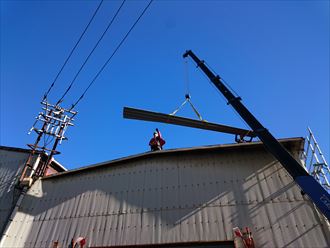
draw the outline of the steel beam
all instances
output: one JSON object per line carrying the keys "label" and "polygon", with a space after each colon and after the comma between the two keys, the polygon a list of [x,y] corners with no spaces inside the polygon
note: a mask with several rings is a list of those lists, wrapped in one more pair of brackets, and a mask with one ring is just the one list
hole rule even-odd
{"label": "steel beam", "polygon": [[143,120],[145,121],[158,122],[177,125],[190,127],[220,132],[244,136],[249,137],[256,137],[252,130],[247,130],[233,127],[214,123],[209,123],[211,122],[197,120],[181,117],[160,113],[137,109],[134,108],[124,107],[123,112],[123,117],[129,119]]}

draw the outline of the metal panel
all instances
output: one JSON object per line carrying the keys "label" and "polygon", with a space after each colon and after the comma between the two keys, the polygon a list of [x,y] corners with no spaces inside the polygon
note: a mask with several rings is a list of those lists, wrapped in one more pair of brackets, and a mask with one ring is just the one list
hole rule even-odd
{"label": "metal panel", "polygon": [[[25,163],[27,159],[28,155],[27,151],[23,149],[19,149],[16,151],[12,148],[7,148],[3,149],[0,146],[0,235],[5,227],[7,223],[9,217],[18,198],[20,192],[18,191],[15,192],[15,185],[18,181]],[[32,162],[34,163],[35,160],[38,155],[36,155]]]}
{"label": "metal panel", "polygon": [[263,150],[262,146],[246,149],[234,149],[220,152],[210,149],[195,152],[190,150],[177,156],[175,152],[169,153],[157,153],[161,155],[137,160],[128,160],[114,167],[109,166],[84,170],[79,173],[67,174],[37,181],[26,195],[18,212],[10,226],[8,237],[3,237],[0,246],[30,247],[50,246],[52,242],[58,240],[61,246],[65,246],[74,238],[85,235],[88,246],[134,245],[202,241],[226,241],[233,239],[232,228],[250,226],[255,239],[256,247],[330,247],[330,230],[306,196],[302,196],[298,187],[287,174],[281,165]]}

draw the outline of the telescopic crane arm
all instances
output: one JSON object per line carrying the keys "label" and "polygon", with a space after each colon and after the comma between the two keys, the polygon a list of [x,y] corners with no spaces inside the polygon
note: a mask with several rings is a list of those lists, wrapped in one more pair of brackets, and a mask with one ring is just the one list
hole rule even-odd
{"label": "telescopic crane arm", "polygon": [[207,76],[220,92],[224,95],[228,102],[252,129],[257,136],[263,143],[267,150],[279,161],[305,193],[306,193],[328,220],[330,220],[330,195],[295,159],[272,135],[252,114],[241,102],[241,98],[236,96],[227,88],[218,75],[214,75],[209,68],[205,65],[204,61],[201,61],[190,49],[184,53],[183,57],[185,58],[189,56],[195,61],[197,65]]}

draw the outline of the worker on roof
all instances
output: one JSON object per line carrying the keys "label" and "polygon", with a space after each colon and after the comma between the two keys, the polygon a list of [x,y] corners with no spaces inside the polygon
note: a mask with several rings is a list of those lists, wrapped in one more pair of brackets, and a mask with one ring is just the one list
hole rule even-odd
{"label": "worker on roof", "polygon": [[149,145],[151,149],[151,151],[154,151],[160,150],[164,149],[162,148],[165,143],[166,143],[164,139],[162,137],[160,132],[157,127],[156,130],[153,134],[153,138],[150,140]]}

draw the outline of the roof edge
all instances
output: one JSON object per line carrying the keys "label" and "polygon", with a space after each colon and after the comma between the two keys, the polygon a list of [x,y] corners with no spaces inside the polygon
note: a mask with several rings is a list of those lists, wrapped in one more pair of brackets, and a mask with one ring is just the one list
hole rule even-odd
{"label": "roof edge", "polygon": [[[63,172],[43,177],[42,179],[45,179],[62,176],[70,174],[77,173],[88,170],[100,168],[106,166],[113,165],[127,161],[144,158],[152,157],[165,154],[174,153],[209,150],[211,151],[221,149],[221,150],[241,148],[257,146],[261,146],[264,144],[260,141],[255,141],[257,142],[241,143],[222,144],[216,145],[210,145],[204,146],[183,148],[163,150],[159,151],[150,151],[143,153],[128,156],[103,162],[85,166],[80,167],[76,169],[70,170]],[[294,138],[289,138],[277,139],[281,143],[296,143],[297,150],[303,150],[304,142],[305,139],[302,137],[292,137]]]}
{"label": "roof edge", "polygon": [[[20,148],[14,147],[4,146],[0,146],[0,150],[14,151],[19,152],[29,153],[33,150],[26,148]],[[38,151],[35,152],[38,154],[42,154],[42,152]]]}
{"label": "roof edge", "polygon": [[[3,150],[17,152],[27,153],[27,154],[31,153],[32,149],[24,148],[13,147],[5,146],[1,146],[0,144],[0,150]],[[51,163],[52,163],[59,168],[64,171],[68,171],[68,169],[63,166],[60,162],[53,158],[52,157]],[[47,157],[49,156],[45,153],[41,151],[36,150],[35,153],[35,154]]]}
{"label": "roof edge", "polygon": [[51,164],[55,163],[53,164],[58,167],[62,170],[64,171],[68,171],[68,169],[64,167],[61,163],[53,158],[52,157]]}

